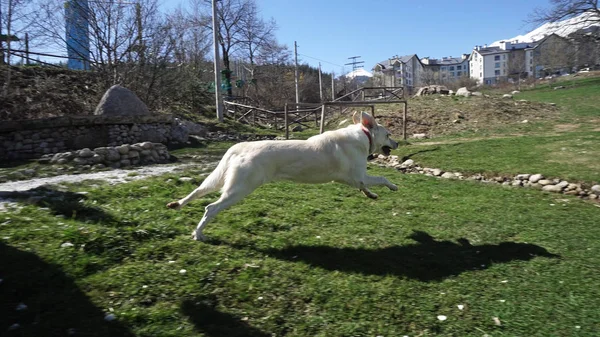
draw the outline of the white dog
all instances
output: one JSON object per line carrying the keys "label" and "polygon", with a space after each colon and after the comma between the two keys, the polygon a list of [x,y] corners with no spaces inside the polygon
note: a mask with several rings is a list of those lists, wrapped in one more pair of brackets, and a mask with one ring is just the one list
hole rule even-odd
{"label": "white dog", "polygon": [[367,156],[377,151],[389,155],[390,149],[398,148],[398,143],[391,139],[388,130],[378,124],[372,116],[365,112],[359,113],[355,112],[353,116],[354,125],[317,135],[305,140],[265,141],[245,142],[234,145],[227,151],[213,172],[204,180],[200,186],[183,199],[166,204],[168,208],[179,209],[190,201],[221,189],[222,193],[217,201],[206,206],[203,217],[192,234],[195,240],[205,240],[202,232],[205,227],[219,212],[240,201],[261,185],[272,181],[287,180],[303,183],[325,183],[333,181],[345,184],[357,188],[370,198],[378,198],[377,194],[371,192],[367,187],[383,185],[394,191],[398,188],[385,178],[367,175]]}

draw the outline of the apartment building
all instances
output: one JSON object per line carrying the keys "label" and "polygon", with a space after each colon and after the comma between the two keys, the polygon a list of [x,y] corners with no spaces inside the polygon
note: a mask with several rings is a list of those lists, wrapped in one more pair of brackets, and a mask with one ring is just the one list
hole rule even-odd
{"label": "apartment building", "polygon": [[373,67],[373,75],[378,85],[387,86],[403,86],[409,95],[415,91],[415,88],[421,85],[421,75],[424,69],[423,65],[416,53],[411,55],[403,56],[402,57],[396,56],[380,62]]}
{"label": "apartment building", "polygon": [[520,78],[533,77],[539,78],[548,75],[570,72],[575,65],[575,54],[570,41],[555,34],[551,34],[538,41],[531,42],[507,41],[501,41],[495,46],[476,46],[469,57],[470,77],[485,85],[493,85],[505,81],[515,81]]}
{"label": "apartment building", "polygon": [[441,59],[435,59],[427,57],[422,58],[421,61],[424,67],[424,72],[422,76],[423,82],[427,82],[430,84],[442,84],[454,81],[464,76],[470,76],[469,69],[469,54],[464,54],[460,57],[444,57]]}

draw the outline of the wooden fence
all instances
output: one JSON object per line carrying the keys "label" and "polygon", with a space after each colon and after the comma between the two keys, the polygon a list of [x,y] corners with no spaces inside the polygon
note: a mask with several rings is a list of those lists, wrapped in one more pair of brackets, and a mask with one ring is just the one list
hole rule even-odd
{"label": "wooden fence", "polygon": [[373,116],[375,116],[375,105],[400,103],[404,105],[403,114],[403,136],[406,141],[407,102],[403,98],[404,91],[402,87],[363,87],[355,90],[330,102],[318,103],[286,103],[283,111],[274,111],[232,101],[224,101],[226,115],[237,121],[255,126],[270,127],[276,130],[285,130],[286,139],[288,139],[290,127],[299,125],[309,129],[314,121],[316,127],[320,127],[320,132],[324,132],[325,116],[335,114],[334,108],[340,108],[343,115],[345,109],[352,107],[369,107]]}

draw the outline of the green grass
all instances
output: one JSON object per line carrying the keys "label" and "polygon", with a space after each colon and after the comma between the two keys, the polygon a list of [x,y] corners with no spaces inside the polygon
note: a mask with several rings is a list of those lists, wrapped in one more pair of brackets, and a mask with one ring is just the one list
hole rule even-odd
{"label": "green grass", "polygon": [[[566,80],[558,82],[551,86],[542,86],[530,90],[526,90],[515,96],[515,98],[560,104],[568,113],[574,117],[589,117],[598,118],[600,113],[598,108],[600,105],[600,77],[590,77],[592,78]],[[557,86],[565,86],[565,89],[557,90],[552,89]]]}
{"label": "green grass", "polygon": [[600,183],[600,171],[596,168],[600,167],[600,132],[571,132],[565,134],[546,136],[528,136],[492,139],[483,139],[475,141],[467,141],[435,145],[422,145],[416,144],[409,146],[401,147],[393,153],[402,157],[410,158],[422,166],[440,168],[447,170],[463,171],[465,173],[482,173],[506,175],[514,175],[524,173],[541,173],[548,177],[560,178],[569,180],[592,183]]}
{"label": "green grass", "polygon": [[[65,335],[69,328],[84,336],[483,336],[598,336],[600,297],[598,208],[579,199],[542,193],[534,190],[506,188],[462,181],[446,181],[373,167],[369,173],[385,175],[400,186],[398,193],[376,188],[381,199],[374,201],[341,184],[302,185],[283,182],[263,186],[242,202],[219,214],[206,230],[208,243],[193,242],[188,236],[213,196],[197,200],[179,212],[166,209],[163,205],[192,191],[201,179],[180,183],[174,174],[110,187],[73,186],[67,191],[37,189],[42,198],[31,198],[31,194],[14,195],[24,206],[0,216],[0,279],[2,332],[17,321],[22,326],[7,336]],[[118,319],[108,323],[102,318],[109,311]],[[29,307],[25,311],[14,310],[21,301]],[[180,175],[197,177],[199,172],[191,171]],[[498,317],[503,325],[496,326],[492,317]],[[447,315],[447,321],[438,321],[437,315]],[[74,247],[61,247],[66,242]]]}

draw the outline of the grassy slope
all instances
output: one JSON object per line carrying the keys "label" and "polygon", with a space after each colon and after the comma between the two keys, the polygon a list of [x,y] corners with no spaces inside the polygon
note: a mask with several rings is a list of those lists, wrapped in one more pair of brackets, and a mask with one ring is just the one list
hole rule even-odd
{"label": "grassy slope", "polygon": [[[556,177],[590,183],[600,183],[600,150],[597,145],[600,140],[600,77],[560,82],[567,89],[555,90],[547,86],[541,86],[518,94],[514,98],[556,103],[562,112],[557,119],[547,119],[519,127],[519,136],[507,136],[505,132],[500,131],[490,134],[486,131],[468,134],[461,134],[461,139],[441,138],[442,144],[426,145],[429,141],[415,142],[410,146],[400,148],[395,154],[410,157],[422,165],[450,170],[496,174],[541,173],[549,177]],[[508,127],[503,131],[508,131],[512,127]]]}
{"label": "grassy slope", "polygon": [[[373,202],[346,186],[331,184],[323,186],[280,183],[263,186],[243,202],[220,214],[205,232],[212,240],[208,243],[193,242],[188,235],[212,197],[198,200],[180,212],[167,210],[161,205],[192,190],[199,180],[183,184],[166,176],[109,188],[76,188],[89,194],[58,193],[62,200],[48,198],[5,216],[0,230],[3,261],[0,276],[4,279],[0,293],[7,301],[3,307],[4,326],[20,321],[22,336],[37,336],[43,331],[64,331],[73,327],[83,335],[193,336],[283,336],[402,336],[480,336],[484,334],[515,336],[595,336],[598,331],[597,309],[600,305],[600,280],[594,275],[600,264],[596,207],[580,200],[525,190],[399,174],[391,170],[373,169],[372,174],[384,174],[401,186],[399,193],[378,189],[381,199]],[[103,311],[112,310],[119,320],[109,323],[102,321]],[[24,313],[13,310],[20,301],[30,306]],[[28,284],[44,284],[33,292],[24,286]],[[76,245],[71,248],[59,248],[64,241]],[[503,324],[496,327],[492,317],[498,317]],[[448,318],[444,323],[435,318],[445,314]]]}

